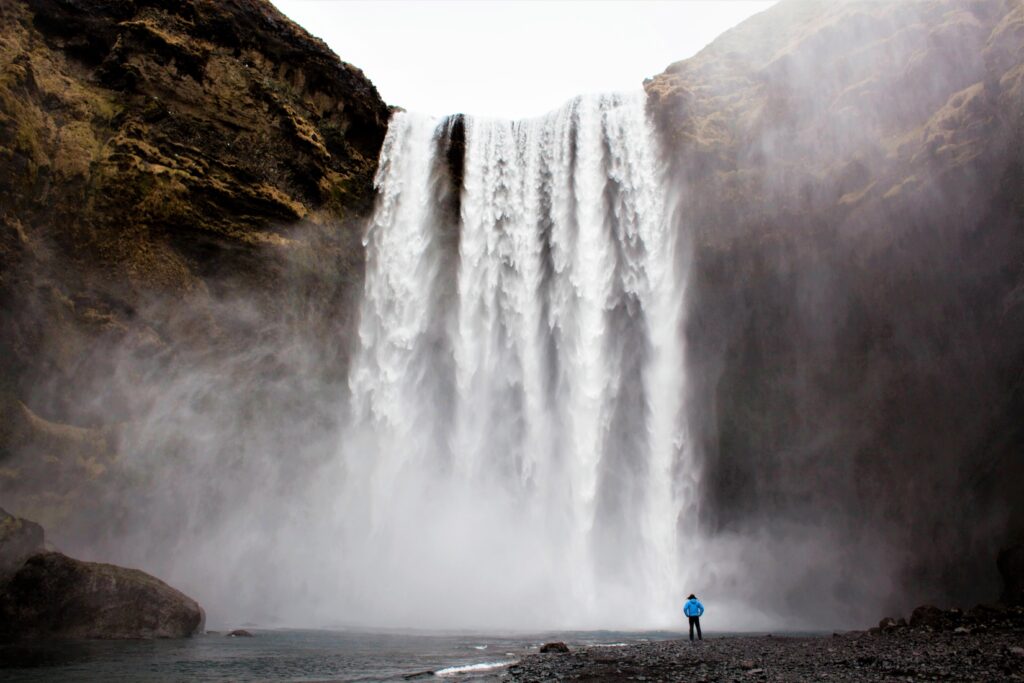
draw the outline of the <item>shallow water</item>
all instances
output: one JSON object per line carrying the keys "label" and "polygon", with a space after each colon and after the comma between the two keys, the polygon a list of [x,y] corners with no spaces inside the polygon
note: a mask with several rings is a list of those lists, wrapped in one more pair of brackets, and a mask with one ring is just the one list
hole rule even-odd
{"label": "shallow water", "polygon": [[66,641],[0,646],[0,679],[7,681],[307,681],[396,681],[416,672],[433,671],[446,680],[474,680],[497,677],[502,669],[547,641],[560,640],[574,646],[630,643],[681,637],[677,632],[573,632],[507,635],[481,634],[374,633],[312,630],[251,630],[254,638],[235,638],[213,633],[185,640],[107,641]]}

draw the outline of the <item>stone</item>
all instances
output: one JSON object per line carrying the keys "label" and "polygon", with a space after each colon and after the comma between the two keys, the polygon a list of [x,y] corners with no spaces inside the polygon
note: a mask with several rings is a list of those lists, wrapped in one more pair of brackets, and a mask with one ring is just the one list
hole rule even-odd
{"label": "stone", "polygon": [[890,617],[885,617],[878,623],[878,628],[883,631],[888,631],[897,628],[897,622],[894,618]]}
{"label": "stone", "polygon": [[252,633],[244,629],[236,629],[226,634],[226,637],[254,637]]}
{"label": "stone", "polygon": [[33,522],[13,516],[0,507],[0,577],[14,572],[31,556],[44,550],[44,531],[41,526]]}
{"label": "stone", "polygon": [[979,604],[968,610],[966,614],[967,618],[973,621],[991,621],[1006,617],[1009,611],[1007,605],[997,604],[989,604]]}
{"label": "stone", "polygon": [[558,641],[556,642],[551,642],[543,644],[540,649],[540,653],[569,653],[570,651],[569,647],[564,642]]}
{"label": "stone", "polygon": [[205,620],[204,612],[197,602],[158,579],[139,570],[107,564],[80,561],[56,552],[44,552],[30,557],[0,589],[0,640],[46,637],[112,639],[169,638],[187,637],[202,632]]}
{"label": "stone", "polygon": [[[0,219],[0,298],[5,303],[0,336],[0,457],[3,461],[3,502],[26,510],[46,508],[48,524],[63,523],[73,516],[140,518],[118,495],[119,426],[137,418],[142,404],[110,377],[128,354],[211,352],[215,338],[230,349],[245,339],[245,323],[232,324],[216,313],[225,285],[276,315],[294,286],[321,302],[308,324],[338,330],[331,338],[353,334],[346,311],[355,311],[365,257],[360,237],[375,200],[373,180],[391,112],[367,77],[264,0],[229,2],[183,0],[155,5],[131,1],[7,0],[0,2],[0,185],[4,196]],[[44,420],[27,408],[30,403],[48,406]],[[104,386],[104,401],[87,399],[98,385]],[[108,530],[98,522],[96,536]]]}
{"label": "stone", "polygon": [[910,622],[910,626],[914,628],[931,627],[933,628],[941,626],[945,620],[945,616],[942,610],[936,607],[929,605],[923,605],[914,609],[911,615]]}

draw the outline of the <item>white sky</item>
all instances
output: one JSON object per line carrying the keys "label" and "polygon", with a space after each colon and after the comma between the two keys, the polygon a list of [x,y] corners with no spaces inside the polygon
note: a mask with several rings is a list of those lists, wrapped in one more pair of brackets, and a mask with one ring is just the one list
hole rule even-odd
{"label": "white sky", "polygon": [[626,91],[641,87],[643,79],[661,72],[668,64],[692,56],[723,31],[775,3],[771,0],[634,0],[628,1],[450,0],[272,0],[282,12],[327,43],[342,59],[362,69],[377,87],[386,103],[438,116],[457,112],[508,118],[536,116],[556,108],[581,93]]}

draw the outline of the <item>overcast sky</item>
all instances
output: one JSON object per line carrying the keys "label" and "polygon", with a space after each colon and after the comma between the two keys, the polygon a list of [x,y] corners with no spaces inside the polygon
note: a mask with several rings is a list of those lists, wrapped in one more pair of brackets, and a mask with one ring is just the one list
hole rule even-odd
{"label": "overcast sky", "polygon": [[618,1],[390,0],[272,0],[282,12],[327,43],[344,60],[362,69],[377,87],[386,103],[436,115],[459,112],[516,119],[544,114],[580,93],[625,91],[641,87],[643,79],[661,72],[668,64],[693,55],[723,31],[775,3],[762,0]]}

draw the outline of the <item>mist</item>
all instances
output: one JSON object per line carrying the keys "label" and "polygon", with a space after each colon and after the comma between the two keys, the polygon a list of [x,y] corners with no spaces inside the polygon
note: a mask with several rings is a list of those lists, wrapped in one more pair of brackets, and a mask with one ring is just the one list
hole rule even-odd
{"label": "mist", "polygon": [[[3,460],[3,505],[43,523],[54,546],[77,557],[144,568],[200,601],[212,626],[489,630],[676,628],[683,596],[698,593],[720,631],[854,628],[923,602],[967,605],[996,595],[995,551],[1024,530],[1019,494],[1024,317],[1021,305],[1020,180],[1024,9],[1013,3],[936,2],[783,2],[730,31],[698,55],[645,82],[645,92],[579,97],[545,116],[517,121],[393,111],[378,163],[373,209],[364,222],[282,221],[258,250],[227,256],[183,295],[147,289],[134,310],[96,319],[103,333],[73,339],[67,325],[27,335],[52,362],[34,370],[23,402],[4,408],[21,440]],[[36,293],[10,318],[23,329],[51,314],[50,282],[75,264],[55,247],[20,274]],[[258,285],[231,273],[232,258],[261,275]],[[118,317],[155,324],[117,327]],[[88,304],[105,312],[113,295]]]}

